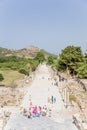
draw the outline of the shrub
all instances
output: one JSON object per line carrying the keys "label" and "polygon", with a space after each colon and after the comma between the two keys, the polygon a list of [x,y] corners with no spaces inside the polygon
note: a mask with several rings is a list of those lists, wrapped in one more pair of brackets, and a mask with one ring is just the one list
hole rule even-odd
{"label": "shrub", "polygon": [[0,72],[0,81],[4,80],[4,78],[2,74]]}
{"label": "shrub", "polygon": [[20,71],[19,72],[26,75],[29,75],[29,70],[27,70],[23,68],[22,68],[18,70]]}

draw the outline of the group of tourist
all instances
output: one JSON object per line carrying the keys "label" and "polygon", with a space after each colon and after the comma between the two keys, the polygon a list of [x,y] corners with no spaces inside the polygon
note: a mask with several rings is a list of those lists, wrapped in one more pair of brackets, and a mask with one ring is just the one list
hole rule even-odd
{"label": "group of tourist", "polygon": [[29,109],[26,109],[22,107],[21,109],[21,113],[24,114],[22,115],[28,117],[26,118],[31,118],[43,116],[47,116],[51,117],[51,109],[48,109],[46,105],[42,107],[40,106],[34,106],[33,107],[32,102],[30,102],[29,107]]}

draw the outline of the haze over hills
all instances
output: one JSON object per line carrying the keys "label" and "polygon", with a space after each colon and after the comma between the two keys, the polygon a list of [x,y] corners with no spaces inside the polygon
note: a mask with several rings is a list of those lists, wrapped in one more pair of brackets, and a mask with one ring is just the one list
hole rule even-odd
{"label": "haze over hills", "polygon": [[27,47],[22,49],[18,50],[13,49],[13,50],[5,48],[0,47],[0,56],[16,56],[28,58],[34,58],[39,51],[41,51],[46,55],[44,56],[54,55],[55,57],[55,55],[48,52],[42,49],[40,49],[37,47],[31,45]]}

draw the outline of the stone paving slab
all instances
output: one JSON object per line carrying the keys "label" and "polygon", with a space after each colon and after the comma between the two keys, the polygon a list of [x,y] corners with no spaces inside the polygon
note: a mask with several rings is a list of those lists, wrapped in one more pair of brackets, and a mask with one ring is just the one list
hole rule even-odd
{"label": "stone paving slab", "polygon": [[5,129],[3,130],[77,130],[75,126],[72,124],[72,120],[66,120],[66,121],[62,123],[63,122],[59,123],[55,122],[52,120],[46,117],[42,117],[42,116],[38,118],[39,117],[37,117],[30,119],[29,119],[21,114],[18,114],[13,117],[12,118],[8,123]]}

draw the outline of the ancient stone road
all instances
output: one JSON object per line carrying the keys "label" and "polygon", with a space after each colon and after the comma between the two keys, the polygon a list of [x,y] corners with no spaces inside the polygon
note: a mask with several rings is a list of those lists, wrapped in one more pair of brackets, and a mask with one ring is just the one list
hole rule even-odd
{"label": "ancient stone road", "polygon": [[[47,117],[39,117],[41,118],[36,117],[31,119],[29,119],[21,114],[20,113],[19,109],[14,112],[11,117],[6,126],[4,130],[77,130],[77,129],[73,123],[72,119],[73,118],[66,115],[66,108],[65,108],[63,103],[57,86],[52,85],[52,82],[54,82],[54,79],[50,80],[48,80],[48,78],[51,79],[50,74],[46,65],[41,65],[38,69],[36,73],[35,78],[28,90],[25,96],[23,102],[22,100],[21,106],[28,108],[29,106],[29,96],[31,96],[31,99],[34,105],[41,105],[39,106],[47,105],[47,107],[51,107],[52,111],[52,113],[51,118]],[[52,96],[52,95],[56,97],[57,101],[53,106],[52,104],[50,105],[47,101],[48,97]]]}

